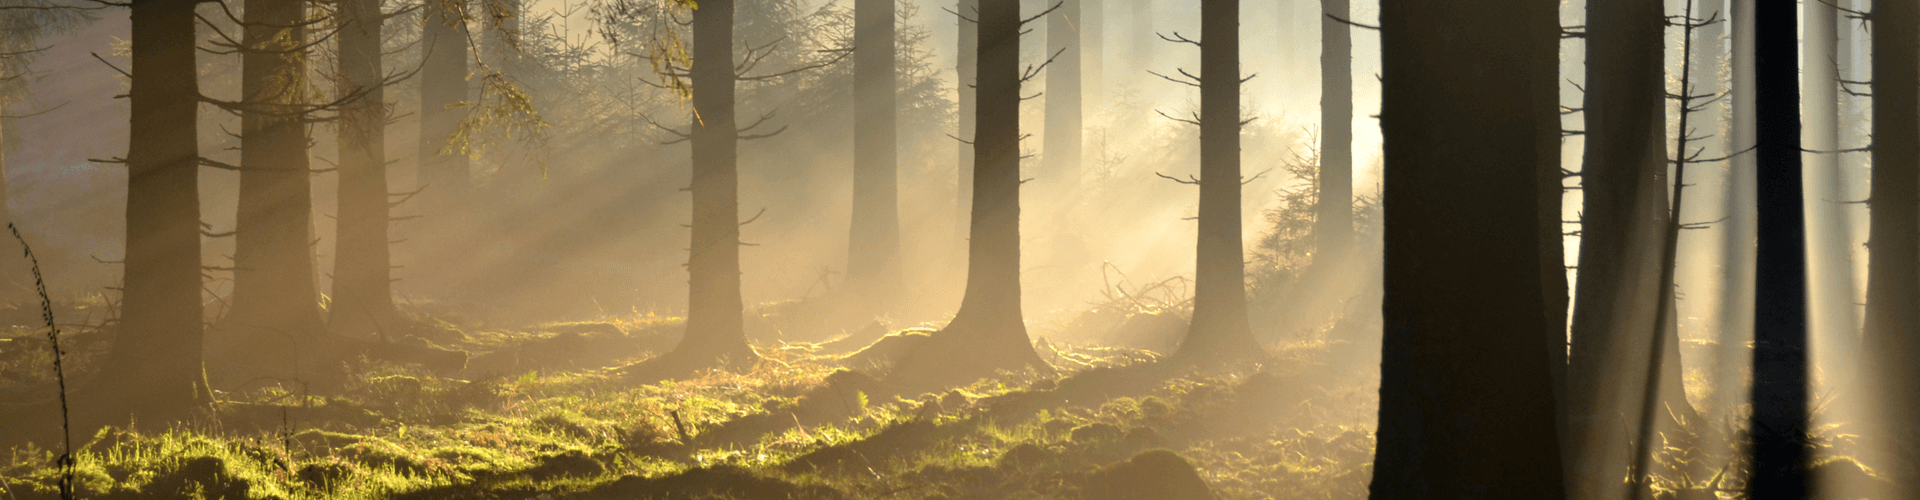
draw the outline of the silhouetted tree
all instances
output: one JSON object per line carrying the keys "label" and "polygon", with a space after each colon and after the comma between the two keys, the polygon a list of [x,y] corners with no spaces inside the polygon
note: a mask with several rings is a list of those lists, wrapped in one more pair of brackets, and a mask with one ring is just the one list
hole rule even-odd
{"label": "silhouetted tree", "polygon": [[1200,47],[1202,65],[1196,86],[1201,90],[1201,109],[1196,123],[1200,128],[1200,178],[1191,182],[1200,188],[1194,304],[1190,330],[1175,357],[1193,361],[1257,355],[1262,351],[1253,337],[1248,322],[1240,204],[1243,181],[1240,166],[1240,90],[1241,84],[1238,31],[1239,11],[1237,0],[1209,0],[1201,2],[1201,40],[1193,41],[1177,36],[1173,39]]}
{"label": "silhouetted tree", "polygon": [[[1753,477],[1748,484],[1748,497],[1761,500],[1808,498],[1812,491],[1807,480],[1808,387],[1806,239],[1801,162],[1798,70],[1796,36],[1798,18],[1791,2],[1767,1],[1754,3],[1757,185],[1757,229],[1752,410],[1750,425]],[[1893,111],[1912,115],[1911,110]]]}
{"label": "silhouetted tree", "polygon": [[[1563,112],[1558,90],[1561,80],[1560,43],[1530,45],[1530,70],[1534,88],[1557,90],[1532,93],[1533,111],[1540,122],[1557,125],[1552,127],[1537,127],[1534,132],[1539,158],[1539,189],[1540,273],[1544,302],[1546,346],[1561,440],[1565,453],[1568,392],[1567,380],[1568,360],[1568,322],[1569,286],[1565,261],[1565,240],[1562,204],[1566,189],[1562,150],[1564,134],[1559,126]],[[1562,34],[1558,9],[1547,9],[1536,12],[1549,20],[1531,23],[1529,28],[1548,30],[1547,36],[1558,40]]]}
{"label": "silhouetted tree", "polygon": [[967,283],[962,303],[953,320],[898,362],[888,381],[906,387],[922,387],[971,381],[1000,369],[1049,368],[1033,349],[1028,338],[1021,309],[1020,248],[1019,88],[1026,76],[1019,69],[1020,0],[979,0],[976,132],[973,138],[974,163]]}
{"label": "silhouetted tree", "polygon": [[1540,127],[1559,128],[1534,111],[1535,92],[1557,92],[1557,87],[1541,87],[1528,65],[1545,62],[1526,46],[1557,43],[1550,13],[1558,3],[1545,0],[1386,2],[1381,5],[1383,98],[1381,120],[1385,143],[1384,215],[1385,219],[1384,324],[1378,441],[1370,497],[1376,499],[1455,498],[1564,498],[1562,474],[1546,342],[1540,258],[1540,141],[1532,140]]}
{"label": "silhouetted tree", "polygon": [[1323,12],[1321,44],[1320,165],[1315,227],[1316,255],[1325,258],[1338,255],[1348,247],[1353,235],[1352,208],[1352,126],[1351,31],[1348,24],[1339,20],[1350,17],[1349,0],[1320,0]]}
{"label": "silhouetted tree", "polygon": [[1047,15],[1045,52],[1052,57],[1046,68],[1044,137],[1041,182],[1069,194],[1078,183],[1082,158],[1083,99],[1082,92],[1082,34],[1078,26],[1080,19],[1080,0],[1053,0],[1058,2]]}
{"label": "silhouetted tree", "polygon": [[389,244],[390,202],[385,153],[385,128],[389,110],[385,97],[383,51],[383,23],[390,15],[382,12],[380,0],[342,0],[339,9],[337,93],[344,98],[357,92],[361,96],[344,104],[338,120],[338,184],[333,279],[328,325],[334,332],[361,333],[383,330],[396,319],[392,296],[391,255]]}
{"label": "silhouetted tree", "polygon": [[325,328],[320,313],[313,255],[311,176],[308,151],[307,52],[305,2],[283,0],[247,0],[241,45],[241,101],[235,104],[241,115],[239,196],[234,233],[234,284],[231,309],[221,324],[220,346],[234,348],[235,357],[221,360],[239,363],[245,370],[264,369],[284,375],[297,358],[300,343],[313,339]]}
{"label": "silhouetted tree", "polygon": [[847,281],[859,297],[875,310],[886,310],[901,288],[900,235],[897,169],[897,73],[895,69],[895,0],[860,0],[855,4],[854,147],[854,181]]}
{"label": "silhouetted tree", "polygon": [[[1920,233],[1914,230],[1920,226],[1920,182],[1920,118],[1914,111],[1920,104],[1920,69],[1915,67],[1920,55],[1920,5],[1910,1],[1875,0],[1872,12],[1872,165],[1868,281],[1864,343],[1870,370],[1880,386],[1877,396],[1887,450],[1894,452],[1887,458],[1911,464],[1915,458],[1913,444],[1920,435],[1920,367],[1914,363],[1920,351]],[[1911,498],[1920,493],[1915,477],[1900,478],[1901,497]]]}
{"label": "silhouetted tree", "polygon": [[735,364],[749,363],[759,358],[747,342],[743,327],[739,253],[741,245],[738,194],[737,143],[739,139],[735,110],[736,73],[733,54],[734,1],[730,0],[705,0],[698,3],[693,12],[692,65],[689,71],[692,85],[692,112],[690,140],[692,147],[692,212],[687,330],[680,344],[666,356],[701,362],[725,357]]}
{"label": "silhouetted tree", "polygon": [[132,51],[130,101],[130,134],[126,162],[129,169],[126,214],[126,243],[122,313],[114,347],[79,406],[100,412],[98,424],[124,422],[128,415],[147,425],[186,418],[191,408],[211,400],[202,370],[201,244],[196,109],[201,100],[196,76],[194,0],[144,0],[130,5]]}
{"label": "silhouetted tree", "polygon": [[[1588,77],[1584,107],[1586,145],[1581,174],[1584,195],[1576,298],[1572,323],[1569,374],[1569,443],[1575,493],[1616,499],[1628,461],[1630,427],[1615,415],[1633,415],[1641,406],[1650,341],[1671,336],[1677,350],[1677,330],[1655,326],[1660,300],[1672,300],[1662,289],[1660,255],[1670,217],[1665,201],[1666,187],[1664,29],[1667,21],[1661,0],[1589,1],[1586,35]],[[1658,398],[1661,406],[1687,415],[1677,353],[1665,360]]]}

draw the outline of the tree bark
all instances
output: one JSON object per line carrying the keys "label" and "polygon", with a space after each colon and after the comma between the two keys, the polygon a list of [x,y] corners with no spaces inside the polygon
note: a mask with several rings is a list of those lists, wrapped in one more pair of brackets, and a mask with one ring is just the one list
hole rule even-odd
{"label": "tree bark", "polygon": [[900,361],[887,380],[898,386],[919,388],[970,382],[998,370],[1031,367],[1050,369],[1032,348],[1021,311],[1020,252],[1019,92],[1020,88],[1019,54],[1020,0],[979,0],[978,86],[974,148],[973,190],[966,290],[954,319]]}
{"label": "tree bark", "polygon": [[[1920,438],[1920,369],[1914,363],[1920,352],[1920,286],[1920,192],[1920,118],[1914,110],[1920,105],[1920,71],[1914,62],[1920,58],[1920,5],[1908,0],[1874,0],[1872,8],[1872,167],[1867,304],[1864,345],[1870,370],[1882,386],[1874,398],[1884,406],[1875,413],[1883,416],[1883,436],[1890,463],[1914,463],[1913,443]],[[1902,499],[1920,495],[1916,477],[1903,477],[1898,484]]]}
{"label": "tree bark", "polygon": [[897,76],[895,68],[895,0],[859,0],[856,4],[854,150],[854,179],[847,282],[864,303],[878,311],[885,311],[901,289],[900,235],[897,169]]}
{"label": "tree bark", "polygon": [[1082,137],[1082,82],[1080,17],[1080,0],[1059,0],[1060,6],[1047,15],[1045,54],[1053,59],[1046,69],[1044,139],[1042,156],[1043,164],[1042,184],[1053,188],[1061,195],[1072,193],[1077,184],[1081,166],[1083,142]]}
{"label": "tree bark", "polygon": [[[1790,1],[1754,2],[1757,190],[1757,232],[1752,407],[1751,421],[1753,478],[1748,485],[1749,498],[1760,500],[1807,498],[1811,491],[1806,476],[1809,454],[1805,447],[1809,417],[1807,357],[1807,264],[1803,181],[1796,36],[1798,18]],[[1911,107],[1895,113],[1915,114]]]}
{"label": "tree bark", "polygon": [[306,43],[304,3],[279,0],[248,0],[245,6],[244,51],[242,56],[241,171],[235,230],[233,306],[220,328],[236,338],[224,339],[240,358],[221,360],[239,362],[245,372],[233,375],[248,377],[266,373],[290,375],[301,344],[324,331],[314,279],[311,182],[306,115],[302,112],[308,83],[305,54],[297,48]]}
{"label": "tree bark", "polygon": [[1534,111],[1536,92],[1557,92],[1557,86],[1541,87],[1527,66],[1545,62],[1524,47],[1557,43],[1556,29],[1537,25],[1552,22],[1556,2],[1541,0],[1388,2],[1381,5],[1383,95],[1381,121],[1385,144],[1384,215],[1385,219],[1384,322],[1378,442],[1370,498],[1564,498],[1561,463],[1546,341],[1542,280],[1539,182],[1541,141],[1533,140],[1540,127],[1560,128]]}
{"label": "tree bark", "polygon": [[130,71],[140,76],[132,80],[129,96],[131,112],[127,162],[129,168],[124,283],[121,322],[112,351],[88,391],[103,410],[97,423],[125,423],[127,416],[149,425],[184,419],[193,407],[209,400],[202,367],[201,254],[196,111],[200,98],[196,76],[194,2],[189,0],[144,0],[131,6],[132,61]]}
{"label": "tree bark", "polygon": [[1241,219],[1240,131],[1241,127],[1238,22],[1239,0],[1203,0],[1201,16],[1200,191],[1194,305],[1189,333],[1175,356],[1192,362],[1261,353],[1251,333],[1247,315]]}
{"label": "tree bark", "polygon": [[692,126],[692,214],[690,255],[688,265],[690,279],[687,330],[681,343],[667,356],[698,362],[726,358],[735,365],[758,360],[744,333],[740,274],[740,223],[738,203],[737,139],[735,105],[736,77],[733,64],[733,27],[735,7],[733,0],[703,0],[694,11],[692,84],[694,112],[690,119]]}
{"label": "tree bark", "polygon": [[346,20],[338,34],[338,74],[342,96],[358,93],[358,98],[346,104],[340,113],[338,151],[339,157],[335,259],[328,326],[335,332],[360,334],[386,331],[397,318],[392,298],[389,238],[390,211],[385,149],[385,127],[388,111],[382,79],[385,71],[382,57],[383,19],[379,0],[342,0],[340,14]]}

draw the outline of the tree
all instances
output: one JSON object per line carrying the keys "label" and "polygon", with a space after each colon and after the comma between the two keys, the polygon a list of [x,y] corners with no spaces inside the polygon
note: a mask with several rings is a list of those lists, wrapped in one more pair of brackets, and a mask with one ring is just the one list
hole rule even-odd
{"label": "tree", "polygon": [[1078,26],[1080,22],[1080,0],[1058,0],[1047,16],[1045,53],[1051,56],[1046,68],[1044,140],[1042,155],[1042,183],[1058,189],[1060,194],[1072,193],[1078,182],[1082,160],[1083,132],[1082,62],[1081,58],[1082,34]]}
{"label": "tree", "polygon": [[201,100],[196,77],[194,0],[144,0],[130,5],[132,51],[130,100],[130,133],[126,163],[129,167],[122,314],[113,349],[81,402],[83,411],[99,411],[95,425],[75,426],[84,429],[123,421],[130,416],[143,423],[175,422],[188,416],[191,409],[211,400],[202,370],[201,233],[198,187],[199,159],[195,110]]}
{"label": "tree", "polygon": [[223,360],[239,364],[245,378],[260,371],[283,375],[298,359],[301,343],[309,343],[324,330],[314,278],[311,179],[309,160],[305,2],[277,0],[247,0],[240,51],[242,55],[241,101],[234,104],[241,114],[239,203],[236,214],[232,308],[221,324]]}
{"label": "tree", "polygon": [[1320,0],[1322,10],[1321,35],[1320,170],[1315,225],[1316,255],[1323,257],[1339,255],[1348,247],[1353,235],[1352,208],[1352,124],[1351,33],[1349,25],[1341,20],[1350,17],[1349,0]]}
{"label": "tree", "polygon": [[1656,322],[1660,302],[1673,300],[1662,288],[1673,285],[1661,281],[1661,250],[1670,216],[1665,198],[1666,187],[1664,32],[1666,17],[1661,0],[1589,2],[1586,36],[1588,77],[1584,106],[1586,145],[1581,174],[1584,195],[1576,297],[1571,328],[1568,425],[1573,491],[1599,498],[1618,497],[1628,461],[1630,428],[1614,415],[1635,413],[1644,397],[1657,397],[1659,406],[1690,415],[1682,386],[1678,353],[1664,358],[1658,394],[1646,395],[1642,391],[1651,341],[1658,339],[1677,351],[1677,332],[1669,322]]}
{"label": "tree", "polygon": [[[1810,208],[1816,223],[1809,226],[1809,237],[1813,243],[1808,261],[1812,280],[1810,311],[1813,329],[1823,349],[1830,348],[1836,359],[1858,359],[1859,328],[1853,272],[1853,236],[1848,216],[1847,194],[1840,147],[1839,69],[1837,65],[1838,12],[1831,0],[1805,3],[1802,70],[1806,149],[1818,152],[1806,157],[1816,197]],[[1827,366],[1829,371],[1846,383],[1852,383],[1852,373],[1843,366]]]}
{"label": "tree", "polygon": [[[1753,479],[1748,482],[1749,497],[1758,500],[1809,498],[1811,491],[1806,472],[1810,455],[1806,447],[1809,417],[1807,358],[1807,293],[1806,236],[1803,200],[1796,31],[1798,19],[1791,2],[1754,2],[1754,87],[1756,104],[1757,230],[1752,406],[1750,424]],[[1911,108],[1891,112],[1912,114]]]}
{"label": "tree", "polygon": [[1019,87],[1024,78],[1019,68],[1020,0],[979,0],[976,132],[973,138],[974,162],[967,282],[961,305],[953,320],[900,360],[887,381],[900,387],[921,388],[968,382],[1002,369],[1049,368],[1030,345],[1021,310],[1020,257]]}
{"label": "tree", "polygon": [[900,235],[897,170],[897,74],[895,68],[895,0],[860,0],[855,4],[854,147],[854,190],[847,278],[857,297],[878,310],[885,310],[901,288]]}
{"label": "tree", "polygon": [[[1731,414],[1737,406],[1744,402],[1746,361],[1750,359],[1748,344],[1753,334],[1755,215],[1749,208],[1755,206],[1755,158],[1753,154],[1732,155],[1727,164],[1723,209],[1728,219],[1721,224],[1723,241],[1721,308],[1716,322],[1719,326],[1718,343],[1720,347],[1714,363],[1714,409],[1724,414]],[[1755,111],[1753,61],[1753,0],[1730,0],[1729,112],[1723,152],[1744,151],[1754,146],[1755,135],[1753,115]]]}
{"label": "tree", "polygon": [[1527,66],[1543,62],[1524,47],[1556,43],[1551,11],[1557,3],[1543,0],[1386,2],[1381,5],[1383,101],[1380,119],[1386,147],[1382,204],[1385,219],[1384,322],[1378,442],[1370,497],[1377,499],[1446,498],[1564,498],[1549,365],[1542,353],[1547,349],[1540,258],[1540,141],[1513,139],[1535,137],[1539,127],[1559,128],[1534,111],[1535,92],[1557,92],[1557,87],[1542,87]]}
{"label": "tree", "polygon": [[383,78],[384,68],[382,51],[383,23],[389,15],[381,12],[380,0],[342,0],[338,15],[343,19],[338,34],[338,94],[342,97],[359,94],[341,109],[338,125],[339,191],[337,196],[335,258],[328,325],[334,332],[359,333],[383,331],[396,320],[391,284],[391,254],[389,246],[390,210],[385,150],[385,127],[388,114]]}
{"label": "tree", "polygon": [[689,137],[692,151],[692,222],[688,270],[690,277],[687,329],[682,341],[665,357],[705,364],[724,358],[737,366],[754,362],[759,357],[747,343],[743,325],[739,254],[741,245],[738,195],[737,144],[739,139],[735,111],[736,76],[733,54],[734,1],[730,0],[703,0],[694,8],[691,77],[693,113]]}
{"label": "tree", "polygon": [[1176,39],[1199,46],[1201,53],[1201,69],[1197,85],[1201,92],[1201,108],[1197,124],[1200,128],[1200,178],[1189,182],[1200,187],[1194,305],[1189,331],[1175,357],[1189,362],[1259,354],[1261,350],[1248,324],[1241,219],[1240,192],[1243,182],[1240,166],[1240,86],[1238,24],[1238,0],[1209,0],[1202,3],[1201,41],[1191,42],[1175,35]]}
{"label": "tree", "polygon": [[[969,138],[974,137],[975,127],[977,92],[975,85],[977,80],[978,40],[978,27],[975,18],[978,14],[979,0],[959,0],[957,13],[957,52],[958,109],[956,114],[958,123],[958,137]],[[970,204],[972,197],[972,170],[974,162],[974,148],[964,143],[957,148],[958,154],[954,229],[956,245],[961,249],[965,249],[969,229],[968,225]]]}
{"label": "tree", "polygon": [[[1875,0],[1872,9],[1872,162],[1869,264],[1864,346],[1870,371],[1879,380],[1880,388],[1876,394],[1885,428],[1881,430],[1893,463],[1914,463],[1913,445],[1920,431],[1920,370],[1913,362],[1920,345],[1920,279],[1920,235],[1913,229],[1920,225],[1920,119],[1913,111],[1920,103],[1920,68],[1915,68],[1920,49],[1920,5],[1910,1]],[[1905,499],[1920,495],[1920,485],[1910,476],[1898,484]]]}

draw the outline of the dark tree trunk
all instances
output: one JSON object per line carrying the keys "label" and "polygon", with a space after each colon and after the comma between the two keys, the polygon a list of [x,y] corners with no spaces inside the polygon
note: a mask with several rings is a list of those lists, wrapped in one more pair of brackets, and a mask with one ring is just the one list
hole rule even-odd
{"label": "dark tree trunk", "polygon": [[[1724,416],[1732,416],[1747,394],[1746,371],[1751,357],[1749,343],[1753,337],[1755,214],[1750,208],[1755,206],[1756,161],[1754,153],[1748,151],[1728,159],[1724,208],[1727,219],[1721,226],[1724,244],[1722,289],[1717,348],[1713,370],[1715,411]],[[1730,0],[1729,111],[1725,151],[1729,153],[1747,151],[1755,142],[1754,122],[1755,106],[1753,63],[1753,18],[1754,0]]]}
{"label": "dark tree trunk", "polygon": [[[1803,200],[1796,34],[1797,18],[1792,1],[1758,1],[1754,10],[1757,186],[1757,233],[1752,406],[1751,422],[1753,478],[1748,485],[1749,497],[1758,500],[1807,498],[1811,492],[1805,471],[1809,454],[1804,445],[1808,429],[1806,232]],[[1890,113],[1913,115],[1912,107]],[[1882,81],[1880,87],[1895,86]]]}
{"label": "dark tree trunk", "polygon": [[132,72],[141,76],[131,81],[125,268],[121,322],[113,350],[89,391],[96,408],[104,408],[100,423],[124,423],[129,415],[147,426],[185,418],[191,408],[208,400],[202,366],[201,256],[196,111],[200,99],[196,76],[194,2],[183,0],[146,0],[131,6]]}
{"label": "dark tree trunk", "polygon": [[[1534,136],[1537,143],[1539,187],[1540,274],[1543,289],[1547,356],[1551,377],[1559,434],[1565,452],[1568,410],[1568,324],[1569,286],[1567,274],[1562,209],[1565,191],[1563,168],[1560,88],[1561,76],[1560,43],[1530,46],[1532,86],[1543,91],[1532,93],[1534,118],[1546,126],[1535,127]],[[1530,28],[1548,31],[1543,36],[1558,39],[1561,30],[1559,9],[1542,9],[1535,14],[1548,18],[1530,24]]]}
{"label": "dark tree trunk", "polygon": [[[1046,69],[1044,139],[1042,157],[1042,183],[1055,189],[1062,195],[1072,193],[1079,180],[1082,155],[1082,104],[1081,34],[1077,25],[1080,21],[1080,0],[1056,0],[1061,4],[1047,16],[1045,55],[1053,59]],[[1050,7],[1056,2],[1048,1]]]}
{"label": "dark tree trunk", "polygon": [[1349,25],[1326,16],[1350,17],[1350,0],[1320,0],[1324,14],[1321,21],[1321,130],[1318,206],[1315,231],[1318,257],[1338,256],[1348,247],[1353,235],[1352,210],[1352,128],[1351,31]]}
{"label": "dark tree trunk", "polygon": [[1523,47],[1556,43],[1555,29],[1534,25],[1551,21],[1556,2],[1541,0],[1475,1],[1384,2],[1381,7],[1383,77],[1382,128],[1385,140],[1384,215],[1385,219],[1384,328],[1378,444],[1370,497],[1376,499],[1457,498],[1564,498],[1562,472],[1546,343],[1540,256],[1539,141],[1513,139],[1534,137],[1540,127],[1559,128],[1533,111],[1535,92],[1557,92],[1557,86],[1541,88],[1527,66],[1544,62]]}
{"label": "dark tree trunk", "polygon": [[1238,22],[1238,0],[1204,0],[1201,4],[1201,37],[1200,190],[1194,306],[1190,330],[1176,356],[1192,361],[1258,354],[1261,349],[1252,336],[1248,322],[1245,286],[1241,214],[1240,131],[1241,127]]}
{"label": "dark tree trunk", "polygon": [[[1915,463],[1914,444],[1920,437],[1920,367],[1913,361],[1920,356],[1920,231],[1920,152],[1920,118],[1914,110],[1920,105],[1920,69],[1916,69],[1916,59],[1920,59],[1920,7],[1911,1],[1873,1],[1872,58],[1872,166],[1867,307],[1864,343],[1872,376],[1877,377],[1881,386],[1877,399],[1883,407],[1877,412],[1883,419],[1892,463]],[[1916,478],[1904,477],[1900,483],[1902,498],[1913,498],[1920,493]]]}
{"label": "dark tree trunk", "polygon": [[[1576,300],[1571,330],[1568,431],[1574,492],[1594,498],[1619,498],[1630,455],[1631,426],[1617,415],[1636,415],[1642,407],[1652,340],[1677,335],[1677,331],[1656,321],[1660,300],[1673,300],[1662,291],[1661,259],[1665,230],[1671,218],[1666,201],[1665,87],[1664,48],[1665,14],[1661,0],[1589,2],[1586,37],[1588,76],[1584,108],[1586,145],[1581,174],[1584,198]],[[1657,401],[1663,406],[1687,415],[1677,352],[1663,357]],[[1677,345],[1677,338],[1660,340]]]}
{"label": "dark tree trunk", "polygon": [[669,356],[695,363],[707,363],[724,357],[737,366],[759,358],[745,340],[740,272],[740,223],[738,200],[737,140],[733,46],[734,1],[730,0],[704,0],[694,12],[692,85],[694,116],[690,116],[692,159],[692,212],[687,329],[682,341]]}
{"label": "dark tree trunk", "polygon": [[972,381],[1000,369],[1049,368],[1033,350],[1022,319],[1020,277],[1020,200],[1019,143],[1020,63],[1019,58],[1020,0],[979,0],[978,80],[973,185],[967,283],[961,306],[951,322],[901,361],[888,380],[904,387],[925,387]]}
{"label": "dark tree trunk", "polygon": [[847,281],[859,296],[874,310],[885,311],[901,288],[900,235],[897,169],[897,77],[895,69],[895,0],[859,0],[856,4],[854,150],[854,183]]}
{"label": "dark tree trunk", "polygon": [[342,0],[340,14],[346,20],[338,35],[338,68],[342,95],[360,94],[342,109],[339,124],[339,185],[332,294],[328,325],[333,331],[354,334],[385,331],[396,317],[392,299],[389,236],[389,199],[385,152],[385,126],[388,110],[381,80],[384,74],[382,53],[383,19],[379,0]]}
{"label": "dark tree trunk", "polygon": [[235,348],[238,358],[222,360],[240,363],[244,378],[263,373],[290,375],[302,343],[312,339],[324,330],[318,303],[312,247],[312,204],[306,116],[299,109],[305,103],[307,65],[303,51],[294,51],[305,42],[304,3],[279,0],[247,0],[243,41],[249,47],[242,55],[241,92],[246,105],[241,114],[239,199],[235,225],[234,280],[231,312],[221,321],[222,345]]}
{"label": "dark tree trunk", "polygon": [[[959,0],[958,40],[956,73],[958,77],[958,137],[971,139],[975,133],[977,62],[979,53],[978,40],[978,26],[975,19],[978,14],[979,0]],[[954,225],[956,249],[962,251],[966,250],[969,228],[969,212],[973,195],[974,146],[963,142],[957,148],[958,154],[955,214]]]}
{"label": "dark tree trunk", "polygon": [[[426,189],[419,195],[422,211],[429,221],[421,232],[425,240],[420,248],[427,253],[456,245],[447,239],[458,236],[460,223],[465,219],[471,187],[469,158],[465,151],[448,149],[449,142],[459,130],[465,110],[449,106],[469,99],[467,56],[468,30],[462,12],[451,10],[460,3],[441,0],[425,0],[423,35],[420,43],[426,59],[420,69],[420,121],[418,182]],[[430,254],[414,264],[426,275],[457,272],[452,269],[442,271]]]}

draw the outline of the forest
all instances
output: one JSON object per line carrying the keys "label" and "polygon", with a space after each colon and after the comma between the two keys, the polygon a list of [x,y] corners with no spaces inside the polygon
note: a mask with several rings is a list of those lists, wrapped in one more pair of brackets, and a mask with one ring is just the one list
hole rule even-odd
{"label": "forest", "polygon": [[1920,94],[1920,0],[0,0],[0,455],[0,499],[1259,499],[1920,500]]}

